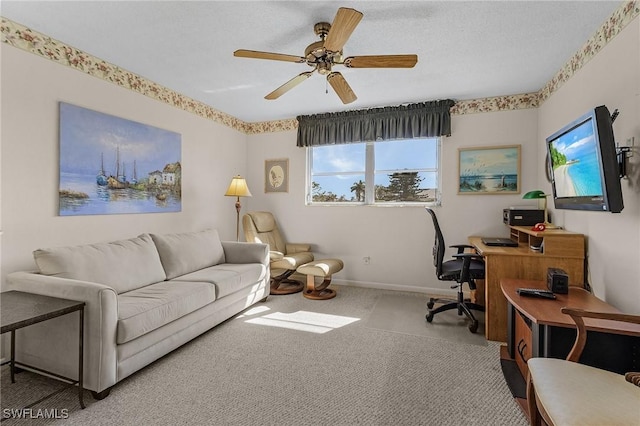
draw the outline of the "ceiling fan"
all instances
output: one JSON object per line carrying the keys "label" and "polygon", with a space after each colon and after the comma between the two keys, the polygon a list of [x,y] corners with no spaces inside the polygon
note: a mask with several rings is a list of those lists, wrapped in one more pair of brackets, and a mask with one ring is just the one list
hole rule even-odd
{"label": "ceiling fan", "polygon": [[364,15],[360,12],[350,8],[339,8],[332,24],[325,22],[320,22],[314,25],[314,32],[319,36],[321,40],[310,44],[305,50],[304,56],[299,56],[284,54],[241,49],[234,52],[234,56],[239,57],[273,60],[301,63],[305,63],[314,68],[314,70],[301,73],[265,96],[265,99],[272,100],[276,99],[310,77],[314,71],[326,76],[328,82],[345,105],[354,101],[358,98],[340,72],[332,71],[333,65],[343,65],[349,68],[410,68],[414,67],[418,59],[416,54],[355,56],[343,58],[343,47]]}

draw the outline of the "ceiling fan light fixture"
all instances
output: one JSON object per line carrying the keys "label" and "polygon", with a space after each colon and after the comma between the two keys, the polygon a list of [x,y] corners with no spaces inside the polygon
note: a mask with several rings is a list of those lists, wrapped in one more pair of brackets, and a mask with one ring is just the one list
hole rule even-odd
{"label": "ceiling fan light fixture", "polygon": [[321,61],[317,63],[317,71],[322,75],[326,75],[330,73],[331,73],[331,69],[332,65],[331,62],[327,61]]}

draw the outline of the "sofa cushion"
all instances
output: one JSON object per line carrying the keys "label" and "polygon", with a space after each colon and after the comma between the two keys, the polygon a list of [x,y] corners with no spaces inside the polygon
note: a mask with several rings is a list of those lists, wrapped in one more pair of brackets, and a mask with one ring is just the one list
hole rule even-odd
{"label": "sofa cushion", "polygon": [[178,277],[179,281],[207,282],[216,285],[216,295],[218,299],[258,282],[264,278],[268,270],[265,265],[256,263],[244,264],[230,264],[226,263],[204,269]]}
{"label": "sofa cushion", "polygon": [[41,274],[59,277],[92,282],[110,286],[118,293],[122,293],[164,280],[166,276],[154,243],[148,234],[144,234],[132,239],[86,245],[40,249],[33,251],[34,258]]}
{"label": "sofa cushion", "polygon": [[217,230],[207,230],[198,232],[167,234],[150,234],[156,246],[168,280],[182,275],[225,262],[224,252],[222,246]]}
{"label": "sofa cushion", "polygon": [[216,299],[215,286],[206,282],[191,282],[165,281],[118,295],[118,308],[117,343],[122,344],[141,336],[183,316],[195,311],[212,302]]}

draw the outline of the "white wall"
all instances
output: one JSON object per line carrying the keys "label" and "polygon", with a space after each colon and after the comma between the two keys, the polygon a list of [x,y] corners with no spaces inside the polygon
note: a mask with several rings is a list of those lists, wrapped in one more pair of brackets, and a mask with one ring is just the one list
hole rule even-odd
{"label": "white wall", "polygon": [[[306,157],[305,149],[296,147],[296,131],[249,136],[247,177],[253,196],[244,202],[243,213],[252,209],[273,211],[288,241],[315,243],[316,257],[339,257],[345,262],[345,269],[334,277],[336,282],[347,280],[351,284],[419,291],[425,292],[434,289],[449,289],[449,284],[436,280],[431,251],[434,238],[433,224],[423,207],[333,206],[304,206]],[[508,229],[502,224],[502,209],[509,206],[526,204],[519,195],[457,195],[458,151],[459,147],[520,144],[522,148],[522,193],[536,187],[537,165],[537,109],[463,115],[452,116],[452,136],[443,140],[442,160],[443,178],[442,206],[436,209],[447,244],[466,243],[468,235],[485,235],[508,236]],[[290,177],[289,194],[264,194],[264,160],[276,158],[290,158]],[[364,265],[362,259],[365,255],[371,258],[371,265]]]}
{"label": "white wall", "polygon": [[[589,279],[596,295],[626,312],[640,313],[640,137],[640,30],[638,17],[555,93],[538,109],[452,116],[453,135],[443,141],[443,189],[442,206],[436,210],[448,245],[465,241],[468,235],[506,235],[507,231],[500,221],[503,207],[528,204],[518,196],[490,195],[460,195],[456,194],[457,166],[457,149],[461,147],[522,144],[522,194],[533,189],[552,190],[544,174],[545,137],[588,110],[601,104],[620,109],[621,114],[615,124],[616,140],[623,145],[628,138],[635,137],[636,150],[630,161],[629,178],[623,181],[625,208],[621,214],[557,210],[549,203],[553,222],[587,236]],[[345,270],[336,276],[336,281],[345,280],[355,284],[420,291],[448,288],[447,284],[435,280],[430,251],[433,240],[433,229],[423,209],[416,207],[394,208],[345,206],[325,207],[304,205],[305,151],[295,146],[296,132],[249,135],[248,176],[250,185],[256,189],[245,209],[271,210],[275,213],[288,239],[316,243],[318,256],[337,256],[345,261]],[[291,173],[289,194],[264,194],[264,159],[289,157]],[[367,266],[361,261],[364,256],[371,256],[371,264]]]}
{"label": "white wall", "polygon": [[[636,18],[617,36],[540,107],[538,129],[540,137],[538,161],[544,161],[544,138],[595,106],[606,104],[611,112],[617,107],[621,112],[614,124],[615,141],[624,146],[627,139],[635,137],[634,155],[629,160],[629,177],[622,180],[624,210],[618,214],[565,210],[555,210],[554,222],[576,232],[584,233],[588,238],[588,261],[590,281],[596,295],[624,311],[630,313],[640,313],[640,18]],[[542,187],[551,189],[541,170],[538,180]],[[549,204],[553,212],[553,202]]]}
{"label": "white wall", "polygon": [[[235,200],[223,195],[233,175],[245,173],[247,150],[246,135],[229,128],[130,91],[10,46],[3,44],[1,51],[2,90],[1,127],[2,155],[1,176],[2,212],[2,273],[35,268],[31,254],[34,248],[87,243],[133,237],[144,232],[173,232],[217,228],[224,240],[235,240]],[[85,216],[58,216],[58,101],[62,101],[180,133],[182,137],[182,161],[183,167],[182,212],[177,213]]]}
{"label": "white wall", "polygon": [[[335,279],[364,285],[421,291],[449,288],[435,279],[431,256],[433,229],[426,212],[420,207],[395,208],[342,206],[326,207],[304,206],[305,151],[295,146],[295,131],[246,136],[231,129],[4,44],[1,51],[2,104],[0,110],[2,151],[1,170],[2,278],[11,271],[34,268],[31,251],[39,247],[86,243],[134,236],[142,232],[174,232],[212,227],[219,229],[223,239],[234,239],[235,221],[234,199],[222,196],[233,174],[245,174],[254,197],[243,199],[243,213],[249,210],[269,210],[275,213],[288,240],[314,242],[317,255],[341,257],[347,266]],[[554,222],[588,236],[590,280],[598,295],[626,312],[640,312],[640,150],[640,31],[638,18],[538,109],[452,116],[453,136],[443,141],[443,205],[436,209],[448,244],[465,242],[468,235],[508,235],[501,221],[502,207],[525,204],[519,195],[456,195],[458,147],[522,144],[522,193],[535,188],[550,189],[544,175],[544,137],[595,105],[604,104],[622,111],[614,128],[619,142],[635,136],[636,152],[631,160],[630,179],[624,183],[625,210],[620,214],[563,211],[553,212]],[[59,100],[182,133],[183,207],[182,213],[57,217],[58,161],[58,104]],[[285,194],[264,194],[264,159],[290,158],[290,191]],[[363,256],[371,256],[371,265],[363,265]]]}

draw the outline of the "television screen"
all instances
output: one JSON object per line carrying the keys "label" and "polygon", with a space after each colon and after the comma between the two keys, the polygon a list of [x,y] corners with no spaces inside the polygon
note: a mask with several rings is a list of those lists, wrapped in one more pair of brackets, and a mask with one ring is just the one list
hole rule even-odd
{"label": "television screen", "polygon": [[563,209],[590,210],[620,212],[623,206],[611,117],[606,106],[600,106],[564,127],[547,139],[548,153],[552,171],[552,184],[555,208]]}

